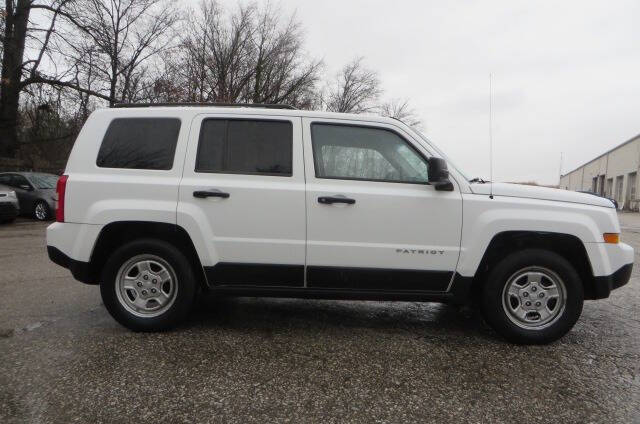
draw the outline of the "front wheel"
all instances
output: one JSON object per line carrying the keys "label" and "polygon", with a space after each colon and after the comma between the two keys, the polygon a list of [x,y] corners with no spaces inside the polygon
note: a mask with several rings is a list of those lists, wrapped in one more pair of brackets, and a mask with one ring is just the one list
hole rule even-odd
{"label": "front wheel", "polygon": [[494,329],[509,341],[520,344],[543,344],[552,342],[563,336],[575,325],[582,311],[584,295],[582,283],[578,274],[572,265],[560,255],[549,251],[538,249],[528,249],[511,254],[498,263],[489,274],[482,294],[481,307],[484,318]]}
{"label": "front wheel", "polygon": [[172,245],[163,241],[152,239],[145,239],[131,242],[116,250],[107,261],[103,270],[100,288],[103,301],[108,311],[120,324],[134,331],[160,331],[173,327],[185,319],[192,305],[196,290],[196,280],[190,263],[184,255]]}

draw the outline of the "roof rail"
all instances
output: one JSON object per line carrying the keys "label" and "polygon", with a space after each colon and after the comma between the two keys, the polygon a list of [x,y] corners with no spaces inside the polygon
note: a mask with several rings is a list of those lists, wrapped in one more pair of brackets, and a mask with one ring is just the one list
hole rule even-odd
{"label": "roof rail", "polygon": [[291,109],[295,110],[296,108],[290,105],[282,104],[271,104],[249,103],[227,103],[223,102],[217,103],[183,102],[176,102],[174,103],[118,103],[113,105],[112,108],[124,108],[147,107],[169,107],[192,106],[230,107],[244,107],[253,108],[276,109]]}

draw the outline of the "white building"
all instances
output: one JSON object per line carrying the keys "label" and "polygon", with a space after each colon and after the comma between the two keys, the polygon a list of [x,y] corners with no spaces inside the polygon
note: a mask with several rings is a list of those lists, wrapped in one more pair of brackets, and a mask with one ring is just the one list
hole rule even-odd
{"label": "white building", "polygon": [[619,208],[631,210],[638,210],[639,202],[637,194],[638,174],[640,170],[640,134],[579,167],[561,176],[560,181],[560,188],[571,190],[588,190],[610,198],[614,198],[619,203]]}

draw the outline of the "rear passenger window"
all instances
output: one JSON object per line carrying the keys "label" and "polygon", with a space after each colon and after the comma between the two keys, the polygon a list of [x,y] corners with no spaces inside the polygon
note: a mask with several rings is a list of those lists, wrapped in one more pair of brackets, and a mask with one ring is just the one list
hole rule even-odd
{"label": "rear passenger window", "polygon": [[99,167],[114,168],[162,170],[168,170],[172,168],[177,141],[181,123],[179,119],[171,118],[119,118],[113,120],[108,128],[99,151],[96,163]]}
{"label": "rear passenger window", "polygon": [[205,119],[202,124],[195,170],[201,172],[282,176],[292,176],[292,123],[287,121]]}

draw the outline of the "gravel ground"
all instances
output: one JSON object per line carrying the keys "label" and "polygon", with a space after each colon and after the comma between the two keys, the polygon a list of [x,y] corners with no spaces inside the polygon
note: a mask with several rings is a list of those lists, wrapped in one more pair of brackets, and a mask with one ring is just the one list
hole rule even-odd
{"label": "gravel ground", "polygon": [[[606,300],[586,302],[581,320],[565,338],[548,346],[526,347],[509,345],[483,324],[477,313],[437,304],[240,298],[232,299],[201,298],[191,320],[179,329],[165,334],[135,334],[121,327],[110,318],[101,303],[98,288],[74,281],[68,271],[47,261],[43,224],[23,220],[0,228],[0,422],[98,422],[172,422],[363,422],[581,422],[640,422],[640,279],[635,268],[631,282]],[[640,214],[622,214],[623,239],[640,253]]]}

